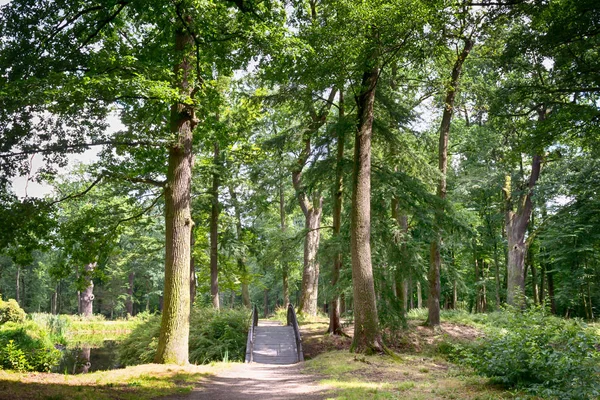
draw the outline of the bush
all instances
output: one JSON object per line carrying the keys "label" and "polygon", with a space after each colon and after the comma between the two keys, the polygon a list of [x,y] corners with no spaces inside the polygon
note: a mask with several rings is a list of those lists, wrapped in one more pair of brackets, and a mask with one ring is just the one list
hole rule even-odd
{"label": "bush", "polygon": [[[208,363],[212,361],[231,360],[240,361],[244,360],[246,343],[249,326],[250,312],[245,309],[225,309],[218,311],[210,307],[195,307],[192,311],[190,318],[189,356],[190,362],[199,364]],[[125,365],[134,365],[152,362],[156,353],[160,328],[160,316],[153,316],[135,328],[126,340],[122,342],[119,348],[119,361]]]}
{"label": "bush", "polygon": [[21,324],[10,322],[4,324],[0,329],[0,367],[7,369],[15,369],[19,371],[32,371],[47,372],[59,362],[61,355],[60,351],[55,348],[49,332],[43,327],[31,321]]}
{"label": "bush", "polygon": [[0,297],[0,324],[3,324],[9,322],[21,323],[25,321],[26,317],[26,314],[22,308],[18,304],[14,299],[10,299],[7,301],[3,301]]}
{"label": "bush", "polygon": [[597,399],[600,393],[598,337],[587,329],[583,323],[573,320],[565,320],[548,315],[544,310],[537,309],[525,312],[505,313],[504,328],[487,329],[485,338],[480,339],[470,356],[466,356],[466,362],[482,375],[490,377],[506,385],[523,389],[534,395],[546,398],[575,399]]}

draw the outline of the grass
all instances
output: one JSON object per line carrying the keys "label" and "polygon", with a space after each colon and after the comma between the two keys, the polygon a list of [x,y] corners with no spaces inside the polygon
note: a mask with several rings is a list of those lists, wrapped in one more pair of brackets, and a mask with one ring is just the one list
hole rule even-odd
{"label": "grass", "polygon": [[[325,334],[327,327],[327,320],[300,323],[302,333],[305,355],[309,355],[304,371],[329,388],[327,399],[336,400],[383,399],[419,399],[423,400],[444,399],[468,399],[488,400],[513,398],[517,395],[524,400],[529,397],[522,393],[516,394],[492,383],[489,379],[477,376],[473,371],[450,363],[437,350],[440,343],[464,340],[470,341],[483,323],[478,320],[483,318],[469,319],[466,313],[455,312],[443,314],[443,330],[434,331],[421,325],[424,320],[420,314],[413,313],[408,330],[400,331],[395,342],[387,341],[388,346],[400,352],[400,359],[380,355],[368,356],[354,354],[349,352],[351,338],[341,338]],[[347,328],[345,333],[352,334],[352,328]]]}
{"label": "grass", "polygon": [[403,354],[400,362],[388,356],[365,356],[353,354],[346,351],[335,351],[322,354],[306,362],[305,371],[319,377],[320,383],[331,388],[328,399],[344,400],[375,399],[421,399],[425,400],[436,399],[497,399],[512,398],[511,394],[491,384],[485,378],[480,378],[440,360],[430,357]]}
{"label": "grass", "polygon": [[100,371],[92,373],[79,375],[68,375],[45,373],[19,373],[0,370],[0,398],[27,399],[42,399],[49,400],[56,399],[93,400],[116,399],[128,400],[147,399],[175,394],[182,394],[189,393],[206,378],[230,366],[223,363],[215,363],[209,366],[199,366],[191,365],[183,367],[168,365],[149,364],[109,371]]}

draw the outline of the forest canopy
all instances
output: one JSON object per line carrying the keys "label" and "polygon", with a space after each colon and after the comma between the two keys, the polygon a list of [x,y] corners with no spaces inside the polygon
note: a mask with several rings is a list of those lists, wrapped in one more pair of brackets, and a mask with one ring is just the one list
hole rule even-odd
{"label": "forest canopy", "polygon": [[[27,312],[102,314],[110,318],[152,310],[162,313],[155,363],[188,363],[189,316],[192,303],[222,307],[259,304],[266,315],[292,302],[301,317],[328,313],[331,334],[340,334],[343,319],[354,320],[353,352],[388,352],[382,333],[404,328],[408,310],[427,307],[427,325],[439,326],[441,309],[458,309],[476,313],[541,305],[557,315],[595,320],[600,297],[600,6],[596,0],[434,0],[288,0],[161,0],[53,1],[12,0],[0,7],[0,292],[4,299],[13,298]],[[39,198],[15,193],[13,182],[18,176],[49,186],[52,193]],[[91,162],[73,165],[73,154],[94,153]]]}

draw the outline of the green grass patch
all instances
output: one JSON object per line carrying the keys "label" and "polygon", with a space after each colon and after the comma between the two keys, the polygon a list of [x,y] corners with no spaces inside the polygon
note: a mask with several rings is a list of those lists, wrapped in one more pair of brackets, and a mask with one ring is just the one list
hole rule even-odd
{"label": "green grass patch", "polygon": [[171,395],[188,393],[217,371],[230,367],[220,363],[213,367],[203,366],[187,366],[183,367],[168,365],[147,364],[119,370],[107,371],[102,371],[79,375],[43,374],[21,373],[5,371],[0,371],[0,398],[31,399],[57,399],[106,400],[111,399],[134,400],[142,400]]}
{"label": "green grass patch", "polygon": [[305,363],[305,372],[320,378],[320,383],[330,388],[327,398],[337,400],[382,399],[421,399],[425,400],[440,399],[493,399],[514,398],[511,394],[492,384],[486,379],[479,377],[468,371],[460,370],[448,363],[435,358],[421,355],[402,355],[402,361],[386,356],[365,356],[353,354],[346,351],[335,351],[322,354]]}

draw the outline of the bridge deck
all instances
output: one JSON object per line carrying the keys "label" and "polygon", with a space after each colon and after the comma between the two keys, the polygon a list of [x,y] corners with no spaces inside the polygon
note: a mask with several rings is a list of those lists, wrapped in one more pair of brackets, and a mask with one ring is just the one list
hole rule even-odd
{"label": "bridge deck", "polygon": [[264,364],[293,364],[298,362],[298,352],[296,346],[294,331],[292,326],[281,326],[278,322],[263,320],[259,320],[258,324],[254,329],[254,344],[252,358],[254,362]]}

